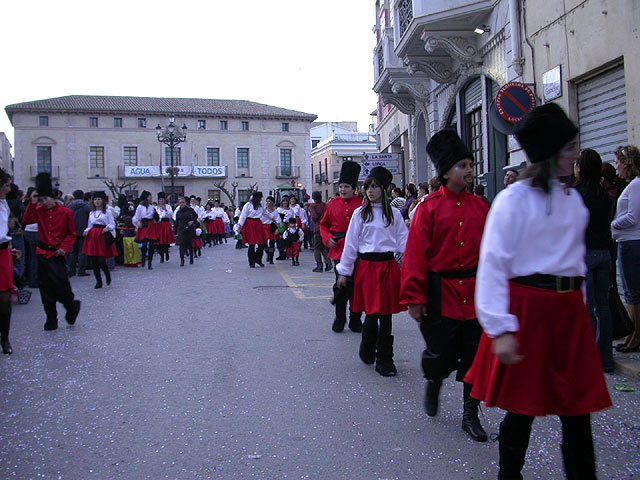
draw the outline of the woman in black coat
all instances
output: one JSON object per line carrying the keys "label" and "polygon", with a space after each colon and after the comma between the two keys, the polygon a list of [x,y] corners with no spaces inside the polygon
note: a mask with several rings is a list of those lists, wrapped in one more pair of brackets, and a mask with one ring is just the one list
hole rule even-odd
{"label": "woman in black coat", "polygon": [[195,236],[195,231],[198,226],[198,215],[187,203],[183,196],[179,201],[179,207],[175,213],[174,231],[176,233],[180,256],[181,261],[180,266],[184,266],[185,253],[189,253],[190,264],[193,264],[193,252],[192,243]]}

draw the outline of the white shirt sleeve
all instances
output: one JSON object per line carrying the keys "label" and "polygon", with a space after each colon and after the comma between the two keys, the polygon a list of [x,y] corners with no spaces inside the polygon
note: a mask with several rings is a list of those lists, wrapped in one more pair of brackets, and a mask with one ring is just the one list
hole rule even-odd
{"label": "white shirt sleeve", "polygon": [[396,253],[400,253],[403,254],[405,250],[409,231],[404,220],[400,211],[396,209],[392,209],[394,216],[394,224],[396,243]]}
{"label": "white shirt sleeve", "polygon": [[363,207],[359,207],[353,212],[346,235],[343,252],[339,262],[336,268],[339,274],[345,276],[349,276],[353,275],[355,261],[357,260],[359,248],[359,239],[362,227],[362,216],[360,212]]}
{"label": "white shirt sleeve", "polygon": [[244,206],[241,213],[237,224],[241,226],[242,228],[247,218],[249,212],[248,211],[250,205],[251,204],[247,202]]}
{"label": "white shirt sleeve", "polygon": [[138,205],[136,209],[133,217],[132,222],[135,227],[140,228],[142,227],[141,220],[144,208],[142,205]]}
{"label": "white shirt sleeve", "polygon": [[90,212],[88,219],[87,229],[86,227],[83,234],[85,237],[92,228],[95,222],[95,217],[93,214],[93,212]]}
{"label": "white shirt sleeve", "polygon": [[611,225],[612,229],[617,230],[624,230],[638,225],[638,221],[640,220],[640,182],[637,182],[635,178],[631,184],[630,183],[622,194],[627,196],[628,202],[627,211],[618,217],[615,218]]}
{"label": "white shirt sleeve", "polygon": [[116,232],[116,228],[115,221],[113,215],[111,211],[107,210],[106,215],[105,222],[106,220],[106,228],[115,236]]}

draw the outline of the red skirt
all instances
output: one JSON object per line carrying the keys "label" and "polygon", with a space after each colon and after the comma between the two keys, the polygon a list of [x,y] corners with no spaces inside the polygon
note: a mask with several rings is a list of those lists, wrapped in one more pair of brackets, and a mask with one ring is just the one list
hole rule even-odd
{"label": "red skirt", "polygon": [[10,248],[5,248],[0,250],[0,292],[14,291],[13,274],[13,259],[10,252]]}
{"label": "red skirt", "polygon": [[267,239],[263,225],[261,219],[247,218],[244,224],[242,229],[242,233],[243,243],[250,245],[263,245],[267,244]]}
{"label": "red skirt", "polygon": [[208,233],[213,234],[224,235],[225,233],[225,229],[223,220],[220,218],[218,218],[213,220],[214,221],[210,223],[211,227],[207,226],[207,229]]}
{"label": "red skirt", "polygon": [[271,234],[271,225],[273,224],[263,224],[264,231],[266,236],[267,240],[271,241],[275,241],[278,240],[279,236],[278,230],[276,227],[275,233]]}
{"label": "red skirt", "polygon": [[520,326],[516,336],[519,343],[519,354],[524,357],[520,363],[513,365],[504,365],[492,353],[492,340],[483,333],[474,362],[464,381],[473,385],[471,396],[485,402],[488,407],[496,406],[509,412],[532,416],[556,415],[565,416],[583,415],[610,407],[611,403],[589,314],[584,303],[582,291],[563,293],[510,283],[510,313],[518,317]]}
{"label": "red skirt", "polygon": [[155,236],[157,241],[157,245],[163,246],[173,244],[175,243],[175,238],[173,230],[171,226],[170,222],[162,222],[162,221],[155,224]]}
{"label": "red skirt", "polygon": [[293,242],[287,249],[287,257],[290,258],[294,258],[299,256],[301,248],[300,246],[300,242]]}
{"label": "red skirt", "polygon": [[365,312],[365,314],[375,314],[388,315],[398,313],[407,309],[407,307],[400,305],[400,269],[396,260],[380,261],[370,261],[359,259],[357,265],[354,278],[354,291],[351,308],[352,312]]}
{"label": "red skirt", "polygon": [[154,241],[157,239],[156,234],[156,224],[150,221],[147,227],[142,227],[137,229],[135,241],[139,243],[143,242],[145,240],[149,240]]}
{"label": "red skirt", "polygon": [[105,229],[95,228],[91,228],[85,238],[82,253],[88,256],[105,257],[110,258],[118,256],[115,244],[107,245],[107,243],[104,234]]}
{"label": "red skirt", "polygon": [[197,237],[193,239],[192,244],[192,248],[196,248],[201,249],[202,247],[202,243],[199,237]]}

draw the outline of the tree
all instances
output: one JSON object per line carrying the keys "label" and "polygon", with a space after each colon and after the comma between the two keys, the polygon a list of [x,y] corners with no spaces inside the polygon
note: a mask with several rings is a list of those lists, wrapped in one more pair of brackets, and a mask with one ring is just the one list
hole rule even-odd
{"label": "tree", "polygon": [[102,180],[102,184],[103,182],[111,192],[111,197],[113,201],[117,201],[119,195],[124,193],[127,190],[137,190],[137,182],[132,181],[125,183],[118,183],[110,178],[106,180]]}
{"label": "tree", "polygon": [[230,204],[234,204],[236,199],[237,190],[238,182],[231,182],[231,187],[232,187],[231,191],[226,188],[226,180],[221,182],[213,182],[213,185],[224,193],[230,199]]}

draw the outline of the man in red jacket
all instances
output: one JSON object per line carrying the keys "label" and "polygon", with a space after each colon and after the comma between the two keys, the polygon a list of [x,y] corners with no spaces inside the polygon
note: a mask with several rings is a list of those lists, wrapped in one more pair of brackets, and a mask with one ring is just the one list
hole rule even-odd
{"label": "man in red jacket", "polygon": [[[433,135],[427,146],[427,151],[436,168],[443,187],[426,198],[417,208],[411,227],[403,260],[401,282],[401,304],[408,306],[409,314],[418,322],[426,344],[422,359],[422,368],[427,381],[425,400],[426,414],[436,416],[442,382],[452,371],[457,371],[456,380],[462,381],[474,359],[482,331],[476,316],[474,301],[475,279],[481,240],[488,208],[485,202],[469,193],[467,189],[473,179],[473,155],[454,131],[444,130]],[[471,385],[464,383],[463,414],[462,428],[476,441],[487,441],[487,436],[478,419],[479,402],[471,397]]]}
{"label": "man in red jacket", "polygon": [[69,282],[65,258],[70,252],[76,240],[76,230],[72,211],[65,207],[59,206],[55,201],[50,175],[46,173],[39,173],[36,178],[36,184],[37,196],[32,194],[32,200],[25,213],[23,219],[24,225],[38,223],[38,246],[36,251],[38,259],[38,274],[41,298],[46,315],[45,330],[56,330],[58,325],[56,302],[61,302],[66,308],[66,320],[70,325],[74,324],[80,310],[80,301],[74,299],[74,295]]}
{"label": "man in red jacket", "polygon": [[[334,261],[334,268],[339,263],[344,246],[344,239],[354,210],[362,205],[362,200],[354,195],[360,171],[360,165],[352,161],[346,161],[342,165],[339,181],[339,191],[340,197],[330,201],[327,205],[320,224],[320,232],[323,242],[329,249],[329,258]],[[334,296],[336,313],[332,328],[333,332],[342,332],[346,323],[346,311],[347,301],[351,299],[354,284],[350,282],[348,288],[343,292],[334,285],[334,292],[342,292]],[[350,312],[349,327],[354,332],[362,332],[361,312]],[[338,276],[336,270],[336,282]]]}

